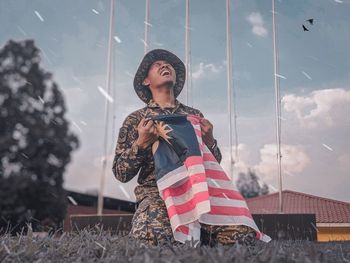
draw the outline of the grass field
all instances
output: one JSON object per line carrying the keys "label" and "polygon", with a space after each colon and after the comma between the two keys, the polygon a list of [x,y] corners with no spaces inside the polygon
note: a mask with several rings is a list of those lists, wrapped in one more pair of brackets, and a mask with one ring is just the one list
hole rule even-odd
{"label": "grass field", "polygon": [[222,246],[212,247],[202,246],[192,247],[188,244],[172,247],[168,245],[161,247],[148,247],[125,236],[118,235],[114,235],[109,232],[99,230],[93,231],[89,230],[85,230],[78,233],[74,233],[54,234],[50,236],[43,237],[35,236],[32,232],[25,235],[19,235],[15,236],[5,235],[0,236],[0,262],[121,262],[242,262],[338,262],[346,262],[350,263],[350,241],[320,243],[322,242],[298,241],[278,241],[274,240],[269,243],[257,242],[254,246],[236,245],[228,247]]}

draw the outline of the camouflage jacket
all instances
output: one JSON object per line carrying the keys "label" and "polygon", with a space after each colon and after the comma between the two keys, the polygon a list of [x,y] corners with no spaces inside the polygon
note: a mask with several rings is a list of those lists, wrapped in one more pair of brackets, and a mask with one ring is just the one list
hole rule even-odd
{"label": "camouflage jacket", "polygon": [[[138,185],[135,189],[135,193],[137,202],[140,202],[144,197],[152,195],[159,195],[154,172],[155,172],[154,161],[151,146],[143,150],[134,146],[138,137],[137,127],[142,118],[147,114],[152,116],[170,114],[193,114],[202,117],[204,117],[202,113],[198,110],[185,105],[181,103],[176,99],[175,107],[162,109],[157,103],[152,100],[143,108],[135,111],[126,117],[119,132],[112,169],[115,176],[120,182],[128,182],[138,174]],[[220,150],[218,146],[215,146],[211,151],[220,164],[222,158]]]}

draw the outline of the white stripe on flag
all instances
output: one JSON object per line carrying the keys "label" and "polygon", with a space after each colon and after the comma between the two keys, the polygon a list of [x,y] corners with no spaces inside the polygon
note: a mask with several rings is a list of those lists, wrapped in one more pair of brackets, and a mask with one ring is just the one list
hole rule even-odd
{"label": "white stripe on flag", "polygon": [[249,210],[249,209],[245,201],[241,200],[228,199],[224,198],[216,197],[211,197],[210,195],[209,200],[210,198],[210,204],[213,206],[223,206],[234,207],[245,208]]}
{"label": "white stripe on flag", "polygon": [[198,164],[196,165],[192,165],[189,167],[188,168],[189,175],[200,174],[204,174],[205,172],[204,166],[202,164]]}
{"label": "white stripe on flag", "polygon": [[201,133],[201,128],[199,124],[195,124],[191,123],[193,128]]}
{"label": "white stripe on flag", "polygon": [[259,230],[255,222],[252,218],[245,216],[234,216],[218,215],[208,214],[204,214],[200,216],[199,222],[207,224],[216,225],[246,225],[253,228],[254,230],[259,231]]}
{"label": "white stripe on flag", "polygon": [[[203,150],[201,149],[201,145],[203,145],[203,141],[202,136],[200,125],[198,125],[192,124],[193,128],[194,128],[197,140],[199,145],[198,145],[201,150],[201,154],[203,157]],[[199,133],[201,135],[196,134]],[[196,132],[197,130],[197,133]]]}
{"label": "white stripe on flag", "polygon": [[199,219],[203,214],[210,212],[210,204],[209,200],[207,200],[196,204],[196,208],[191,210],[188,212],[181,214],[177,214],[171,217],[170,222],[173,232],[179,226],[188,224],[194,221]]}
{"label": "white stripe on flag", "polygon": [[[177,178],[177,174],[176,176],[175,172],[177,170],[181,171],[181,173],[186,173],[186,176],[185,176],[172,184],[166,187],[162,188],[161,189],[159,185],[159,189],[160,191],[170,187],[173,188],[178,187],[182,185],[187,182],[187,181],[192,175],[192,177],[197,175],[195,174],[204,174],[205,172],[203,165],[199,164],[200,165],[192,165],[188,171],[185,166],[181,166],[184,168],[180,169],[179,168],[165,175],[164,177],[168,177],[164,180],[168,180],[169,177],[171,177],[170,181],[167,181],[167,183],[165,184],[163,179],[162,186],[170,184],[168,183],[171,182],[172,182],[174,178]],[[159,181],[158,179],[157,183],[158,185],[158,181]]]}
{"label": "white stripe on flag", "polygon": [[208,147],[204,144],[203,147],[202,151],[204,152],[202,153],[211,153],[212,154]]}
{"label": "white stripe on flag", "polygon": [[192,223],[188,224],[189,230],[189,240],[191,241],[193,238],[193,241],[197,241],[200,240],[200,233],[201,227],[198,221],[199,220],[197,220]]}
{"label": "white stripe on flag", "polygon": [[220,188],[230,190],[237,190],[232,182],[232,181],[221,180],[217,179],[207,178],[208,185],[214,188]]}
{"label": "white stripe on flag", "polygon": [[272,240],[271,237],[261,232],[259,233],[262,235],[260,239],[265,242],[270,242]]}
{"label": "white stripe on flag", "polygon": [[201,192],[208,191],[207,183],[205,182],[200,182],[202,183],[194,184],[192,186],[192,188],[191,188],[185,193],[179,196],[170,196],[166,198],[165,203],[167,207],[170,207],[172,205],[180,205],[185,203],[191,200],[195,194]]}
{"label": "white stripe on flag", "polygon": [[[173,205],[177,206],[186,203],[192,199],[195,195],[197,193],[208,191],[207,185],[212,186],[211,182],[208,184],[204,182],[202,182],[197,184],[193,184],[192,188],[188,191],[181,195],[177,196],[168,196],[165,201],[166,206],[169,207]],[[239,200],[229,199],[209,196],[210,201],[212,206],[213,205],[218,206],[223,206],[242,207],[246,208],[249,210],[245,201]],[[222,181],[223,183],[227,183],[226,181],[218,180],[215,181]],[[232,187],[228,189],[232,190]]]}
{"label": "white stripe on flag", "polygon": [[201,137],[197,135],[196,137],[199,144],[201,145],[203,142]]}
{"label": "white stripe on flag", "polygon": [[184,242],[187,241],[190,237],[190,236],[183,233],[179,231],[175,231],[175,233],[173,233],[174,238],[177,242],[178,241],[182,243],[186,243]]}
{"label": "white stripe on flag", "polygon": [[205,169],[207,169],[219,171],[224,171],[222,167],[221,168],[220,164],[214,161],[205,161],[203,162]]}
{"label": "white stripe on flag", "polygon": [[161,191],[171,186],[185,178],[188,177],[188,172],[185,166],[183,165],[171,171],[165,175],[161,178],[157,180],[157,184],[159,189],[159,191]]}

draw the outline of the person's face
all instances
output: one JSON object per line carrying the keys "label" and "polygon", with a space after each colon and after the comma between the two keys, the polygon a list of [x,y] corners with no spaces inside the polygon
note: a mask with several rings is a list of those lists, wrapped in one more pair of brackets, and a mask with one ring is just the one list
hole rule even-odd
{"label": "person's face", "polygon": [[158,60],[153,63],[149,69],[148,74],[148,75],[143,82],[143,85],[150,86],[150,88],[155,88],[166,84],[169,83],[171,87],[175,84],[176,80],[176,73],[174,67],[166,61],[162,60]]}

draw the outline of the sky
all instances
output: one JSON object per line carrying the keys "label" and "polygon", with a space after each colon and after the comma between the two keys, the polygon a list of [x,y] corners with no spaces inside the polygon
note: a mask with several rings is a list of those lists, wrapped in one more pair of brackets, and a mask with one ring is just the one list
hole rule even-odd
{"label": "sky", "polygon": [[[133,192],[137,177],[127,184],[116,181],[111,169],[119,128],[128,114],[145,106],[133,90],[133,77],[144,53],[145,0],[116,0],[115,19],[113,35],[113,54],[112,89],[109,95],[115,98],[111,103],[104,94],[106,90],[107,55],[110,0],[59,0],[1,0],[0,5],[0,47],[10,40],[34,39],[41,52],[41,66],[52,73],[66,100],[67,112],[66,116],[70,123],[70,127],[80,139],[81,147],[72,154],[72,161],[66,168],[64,176],[66,189],[90,193],[98,192],[104,154],[105,102],[109,103],[112,113],[108,125],[108,150],[105,195],[125,200],[136,200]],[[328,198],[349,202],[350,168],[350,48],[350,0],[276,0],[277,38],[279,57],[279,75],[281,94],[281,129],[282,179],[283,189],[287,189]],[[268,184],[271,192],[278,191],[278,177],[276,159],[275,98],[273,64],[272,29],[272,9],[270,0],[231,0],[232,51],[233,55],[233,86],[235,90],[235,105],[237,117],[238,156],[234,168],[236,179],[238,173],[253,169],[264,183]],[[190,105],[200,110],[214,126],[214,135],[223,154],[222,166],[228,171],[229,150],[228,117],[227,109],[225,0],[190,0],[190,19],[193,101]],[[150,40],[149,49],[164,48],[176,54],[184,61],[185,57],[185,0],[150,0]],[[177,98],[185,103],[184,91]],[[305,20],[314,19],[313,26]],[[302,25],[306,26],[310,31],[303,31]]]}

